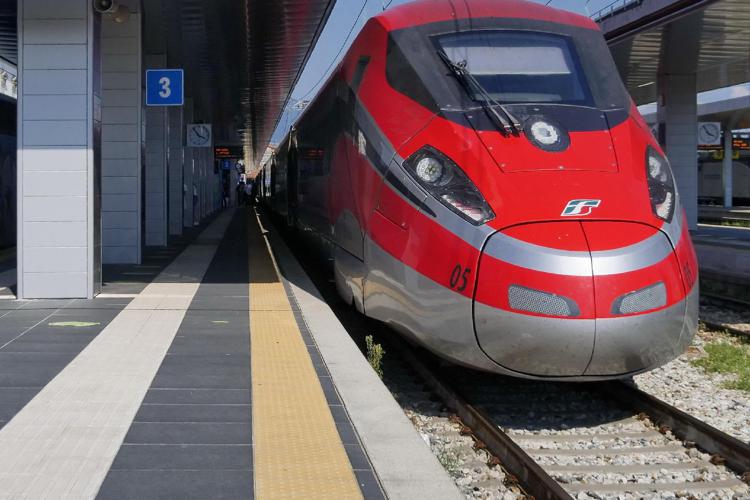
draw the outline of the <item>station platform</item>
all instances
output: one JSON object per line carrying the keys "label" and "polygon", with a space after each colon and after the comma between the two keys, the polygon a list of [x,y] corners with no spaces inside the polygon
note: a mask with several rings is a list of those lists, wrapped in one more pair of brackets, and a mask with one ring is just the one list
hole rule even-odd
{"label": "station platform", "polygon": [[697,231],[691,231],[692,238],[696,251],[701,272],[708,275],[732,277],[750,284],[750,228],[724,226],[704,224],[699,224]]}
{"label": "station platform", "polygon": [[292,498],[460,498],[458,490],[273,229],[248,209],[229,209],[181,243],[154,254],[144,265],[114,269],[103,294],[94,300],[0,300],[0,498],[203,499]]}

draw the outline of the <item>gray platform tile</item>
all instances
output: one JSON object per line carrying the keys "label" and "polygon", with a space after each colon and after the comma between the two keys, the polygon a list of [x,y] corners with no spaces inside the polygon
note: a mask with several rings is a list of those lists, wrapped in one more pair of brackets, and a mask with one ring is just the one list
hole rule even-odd
{"label": "gray platform tile", "polygon": [[358,470],[371,470],[371,466],[367,458],[359,444],[345,444],[344,447],[352,467],[355,471]]}
{"label": "gray platform tile", "polygon": [[102,293],[113,294],[137,294],[142,292],[146,288],[147,283],[104,283],[102,287]]}
{"label": "gray platform tile", "polygon": [[249,390],[241,389],[160,389],[152,388],[148,390],[143,404],[251,404],[251,394]]}
{"label": "gray platform tile", "polygon": [[249,340],[248,330],[249,326],[238,319],[223,319],[219,316],[212,319],[202,319],[198,321],[194,321],[187,325],[183,324],[180,332],[175,338],[191,338],[201,336],[224,338],[230,337]]}
{"label": "gray platform tile", "polygon": [[96,499],[101,500],[165,500],[169,499],[192,500],[237,500],[253,498],[252,475],[251,471],[111,471],[104,482]]}
{"label": "gray platform tile", "polygon": [[64,308],[64,310],[79,309],[89,310],[96,309],[109,309],[120,310],[127,306],[132,299],[129,297],[124,297],[120,298],[107,298],[85,299],[76,299]]}
{"label": "gray platform tile", "polygon": [[223,318],[231,319],[232,318],[236,318],[240,319],[244,317],[247,318],[247,310],[249,306],[249,302],[247,303],[244,311],[223,311],[218,313],[210,311],[202,310],[196,310],[190,309],[186,312],[185,319],[189,320],[195,318],[209,318],[213,319],[214,316],[219,315]]}
{"label": "gray platform tile", "polygon": [[0,311],[5,311],[17,309],[23,306],[23,302],[15,300],[0,300]]}
{"label": "gray platform tile", "polygon": [[41,388],[39,387],[31,388],[0,388],[0,420],[4,421],[8,421],[36,395]]}
{"label": "gray platform tile", "polygon": [[346,445],[355,445],[359,446],[359,441],[357,437],[356,433],[351,423],[347,422],[335,422],[336,427],[343,444]]}
{"label": "gray platform tile", "polygon": [[332,415],[335,422],[350,422],[349,417],[343,405],[329,405],[329,409]]}
{"label": "gray platform tile", "polygon": [[178,375],[199,376],[235,376],[241,379],[250,376],[250,360],[248,354],[224,353],[226,354],[183,355],[167,354],[158,372],[160,376]]}
{"label": "gray platform tile", "polygon": [[153,388],[173,388],[177,389],[181,388],[214,389],[250,389],[250,376],[248,372],[247,377],[239,377],[233,374],[227,375],[209,375],[211,376],[190,374],[186,375],[156,375],[151,386]]}
{"label": "gray platform tile", "polygon": [[251,422],[233,423],[144,423],[134,422],[126,436],[124,442],[130,444],[252,444]]}
{"label": "gray platform tile", "polygon": [[208,297],[224,296],[231,297],[242,297],[247,298],[249,295],[249,288],[246,281],[243,283],[208,283],[204,281],[199,291],[196,295],[196,299],[202,299]]}
{"label": "gray platform tile", "polygon": [[223,405],[191,404],[183,405],[171,404],[167,405],[151,404],[143,404],[134,418],[134,422],[182,422],[186,423],[193,422],[249,422],[251,418],[251,405]]}
{"label": "gray platform tile", "polygon": [[25,337],[13,342],[3,349],[3,352],[34,353],[52,353],[77,355],[94,337],[80,337],[76,339],[40,339],[30,340]]}
{"label": "gray platform tile", "polygon": [[190,306],[191,310],[222,311],[246,311],[248,307],[248,298],[246,297],[235,298],[219,297],[212,299],[203,299],[193,300]]}
{"label": "gray platform tile", "polygon": [[94,309],[72,308],[64,308],[57,311],[53,314],[53,318],[63,318],[67,319],[74,318],[95,318],[98,320],[103,320],[109,318],[109,321],[118,315],[122,308],[100,308]]}
{"label": "gray platform tile", "polygon": [[43,300],[35,300],[23,301],[23,309],[28,310],[59,309],[67,306],[71,303],[73,299],[45,299]]}
{"label": "gray platform tile", "polygon": [[121,448],[110,470],[114,471],[121,470],[252,470],[252,445],[173,445],[125,444]]}
{"label": "gray platform tile", "polygon": [[249,352],[250,346],[248,339],[225,336],[216,333],[213,337],[209,335],[196,335],[187,337],[177,338],[170,347],[169,354],[180,355],[220,354],[229,353],[234,353],[242,351]]}
{"label": "gray platform tile", "polygon": [[0,318],[0,329],[5,325],[16,325],[25,324],[30,326],[50,315],[51,311],[47,310],[39,310],[20,308],[8,312]]}
{"label": "gray platform tile", "polygon": [[355,475],[365,500],[385,500],[385,497],[379,483],[374,474],[371,470],[355,470]]}
{"label": "gray platform tile", "polygon": [[319,380],[327,401],[329,405],[340,405],[342,404],[330,376],[326,375],[319,375]]}

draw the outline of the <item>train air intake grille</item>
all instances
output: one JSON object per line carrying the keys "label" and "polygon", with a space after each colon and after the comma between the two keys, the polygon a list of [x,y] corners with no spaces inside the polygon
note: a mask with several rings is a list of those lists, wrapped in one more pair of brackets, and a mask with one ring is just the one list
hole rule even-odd
{"label": "train air intake grille", "polygon": [[660,282],[655,284],[621,296],[613,304],[612,309],[612,313],[618,315],[632,314],[655,309],[665,306],[667,299],[666,288],[664,283]]}
{"label": "train air intake grille", "polygon": [[580,314],[579,308],[574,301],[566,297],[561,296],[517,285],[511,285],[508,289],[508,296],[510,307],[516,310],[524,311],[552,316],[574,317]]}

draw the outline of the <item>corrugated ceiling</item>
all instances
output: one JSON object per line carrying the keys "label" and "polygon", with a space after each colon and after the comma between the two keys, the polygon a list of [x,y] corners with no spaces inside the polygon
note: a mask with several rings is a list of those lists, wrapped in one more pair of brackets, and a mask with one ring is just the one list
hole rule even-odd
{"label": "corrugated ceiling", "polygon": [[[744,83],[750,81],[750,0],[720,0],[688,15],[695,21],[696,30],[688,36],[699,37],[698,52],[696,61],[691,67],[681,68],[685,73],[697,71],[697,84],[699,92]],[[621,38],[610,47],[622,76],[632,96],[638,104],[656,101],[656,81],[659,70],[665,63],[663,56],[664,32],[670,28],[669,23],[641,32],[632,37]],[[679,22],[688,20],[684,18]]]}

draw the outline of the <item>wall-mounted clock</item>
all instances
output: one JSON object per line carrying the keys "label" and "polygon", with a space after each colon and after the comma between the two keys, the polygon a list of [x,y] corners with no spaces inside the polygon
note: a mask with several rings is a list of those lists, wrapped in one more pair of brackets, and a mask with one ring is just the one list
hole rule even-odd
{"label": "wall-mounted clock", "polygon": [[187,124],[187,147],[212,147],[212,126],[209,124]]}

